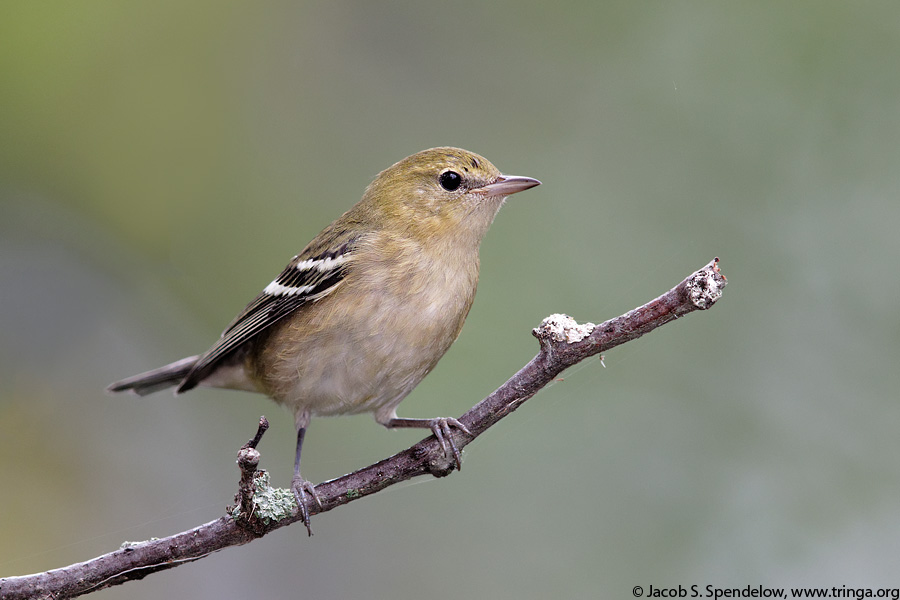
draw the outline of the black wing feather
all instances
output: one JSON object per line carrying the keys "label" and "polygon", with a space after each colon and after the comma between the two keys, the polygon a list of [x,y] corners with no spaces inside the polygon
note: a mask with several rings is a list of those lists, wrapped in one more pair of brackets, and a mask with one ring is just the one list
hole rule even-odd
{"label": "black wing feather", "polygon": [[333,249],[317,253],[308,250],[294,258],[276,279],[244,309],[223,333],[219,340],[201,357],[178,387],[177,394],[191,389],[210,374],[239,349],[259,334],[306,304],[319,299],[332,292],[343,279],[347,262],[351,255],[352,239]]}

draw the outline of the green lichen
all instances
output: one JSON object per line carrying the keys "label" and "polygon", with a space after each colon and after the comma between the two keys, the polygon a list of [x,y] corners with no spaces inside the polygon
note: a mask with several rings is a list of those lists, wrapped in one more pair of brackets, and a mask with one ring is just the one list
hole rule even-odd
{"label": "green lichen", "polygon": [[[254,510],[254,516],[267,525],[272,522],[277,522],[292,516],[297,505],[292,492],[288,489],[271,487],[268,471],[258,471],[255,477],[255,484],[256,490],[253,496]],[[232,517],[236,519],[240,517],[240,507],[236,506],[232,512]]]}

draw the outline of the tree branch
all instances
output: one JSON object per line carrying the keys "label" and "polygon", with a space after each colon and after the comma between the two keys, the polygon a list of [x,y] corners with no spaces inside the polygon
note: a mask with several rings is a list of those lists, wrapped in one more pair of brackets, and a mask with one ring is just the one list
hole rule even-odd
{"label": "tree branch", "polygon": [[[257,470],[259,455],[256,446],[268,425],[263,416],[256,436],[240,449],[238,462],[242,475],[234,507],[225,515],[216,520],[166,538],[124,544],[117,550],[84,562],[37,574],[0,579],[0,595],[5,600],[32,598],[70,598],[115,585],[202,558],[224,548],[245,544],[274,530],[302,519],[290,491],[270,487],[267,472]],[[565,315],[551,315],[533,333],[541,345],[538,354],[510,379],[459,419],[471,432],[471,437],[454,430],[456,444],[461,449],[501,419],[512,412],[570,366],[629,341],[690,312],[709,309],[721,296],[726,280],[719,271],[717,258],[660,297],[621,316],[597,325],[590,323],[580,325]],[[320,509],[313,501],[308,507],[310,514],[328,511],[413,477],[428,474],[438,477],[447,476],[455,468],[435,438],[430,436],[402,452],[347,475],[320,484],[315,488],[323,504]]]}

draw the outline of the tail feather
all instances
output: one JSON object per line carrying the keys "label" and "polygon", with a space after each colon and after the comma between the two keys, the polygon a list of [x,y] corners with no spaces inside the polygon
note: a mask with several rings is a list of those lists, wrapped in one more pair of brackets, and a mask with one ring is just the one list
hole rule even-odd
{"label": "tail feather", "polygon": [[107,391],[112,393],[125,391],[129,391],[141,396],[147,395],[180,384],[186,377],[198,360],[200,356],[190,356],[159,368],[112,383],[107,387]]}

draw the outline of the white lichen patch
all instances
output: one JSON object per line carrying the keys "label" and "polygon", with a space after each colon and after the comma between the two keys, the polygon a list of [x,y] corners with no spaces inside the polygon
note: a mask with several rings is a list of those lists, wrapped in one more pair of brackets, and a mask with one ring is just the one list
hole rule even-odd
{"label": "white lichen patch", "polygon": [[152,537],[147,540],[141,541],[124,541],[120,546],[119,550],[131,551],[135,549],[139,546],[143,544],[158,540],[161,538]]}
{"label": "white lichen patch", "polygon": [[719,274],[706,269],[699,271],[688,281],[687,290],[690,301],[696,306],[701,309],[707,309],[720,299],[723,293],[723,289],[727,282],[725,278]]}
{"label": "white lichen patch", "polygon": [[579,342],[592,333],[596,325],[589,322],[583,324],[579,324],[572,318],[564,314],[554,314],[545,318],[535,333],[540,336],[545,336],[555,341],[559,342],[564,341],[568,343],[574,343]]}

